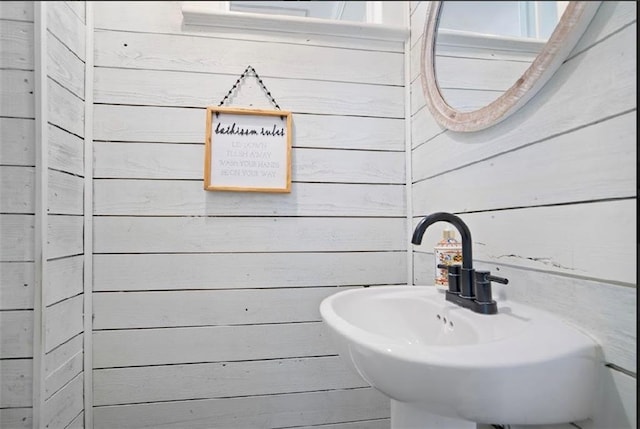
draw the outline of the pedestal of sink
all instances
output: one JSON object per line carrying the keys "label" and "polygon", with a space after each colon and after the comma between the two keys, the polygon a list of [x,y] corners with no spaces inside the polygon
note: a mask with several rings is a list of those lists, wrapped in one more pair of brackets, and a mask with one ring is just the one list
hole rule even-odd
{"label": "pedestal of sink", "polygon": [[440,416],[426,411],[416,404],[408,404],[391,399],[391,424],[390,429],[477,429],[476,423],[463,420]]}

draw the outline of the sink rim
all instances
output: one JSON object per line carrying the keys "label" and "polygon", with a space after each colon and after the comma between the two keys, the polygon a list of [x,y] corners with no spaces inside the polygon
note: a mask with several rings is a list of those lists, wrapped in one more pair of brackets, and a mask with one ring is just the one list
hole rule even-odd
{"label": "sink rim", "polygon": [[[368,383],[391,399],[403,404],[408,412],[423,412],[470,422],[528,425],[557,424],[583,420],[592,416],[598,380],[598,366],[602,364],[601,348],[595,339],[555,315],[526,305],[504,300],[498,302],[498,314],[488,315],[475,313],[445,300],[445,296],[432,286],[408,286],[377,286],[341,291],[325,298],[320,304],[320,312],[330,334],[334,336],[339,355]],[[382,323],[381,335],[372,334],[352,324],[333,311],[336,300],[345,298],[356,299],[360,297],[387,293],[391,295],[418,296],[426,294],[441,303],[437,307],[482,325],[504,320],[510,311],[515,315],[528,315],[536,320],[530,327],[515,334],[495,341],[465,345],[410,344],[398,345],[389,340],[394,330],[386,331]],[[366,324],[369,316],[378,317],[382,310],[376,308],[359,321]],[[409,312],[395,312],[400,315],[411,314],[414,321],[420,319],[414,309]],[[379,319],[374,319],[373,328],[380,329]],[[554,335],[543,336],[549,328]]]}
{"label": "sink rim", "polygon": [[[498,301],[498,314],[488,315],[476,313],[445,300],[444,294],[433,286],[407,286],[375,286],[341,291],[327,297],[321,302],[320,311],[323,321],[340,334],[359,346],[370,351],[405,361],[446,368],[469,369],[514,368],[540,364],[568,356],[585,349],[596,347],[596,341],[583,331],[551,313],[523,304],[507,300]],[[360,295],[369,297],[388,293],[393,296],[441,298],[441,310],[450,316],[463,319],[475,329],[474,322],[500,322],[511,317],[529,316],[532,320],[530,324],[517,332],[500,338],[469,344],[442,345],[434,344],[409,344],[405,342],[395,341],[390,337],[371,332],[350,322],[335,311],[334,304],[337,300],[356,297]]]}

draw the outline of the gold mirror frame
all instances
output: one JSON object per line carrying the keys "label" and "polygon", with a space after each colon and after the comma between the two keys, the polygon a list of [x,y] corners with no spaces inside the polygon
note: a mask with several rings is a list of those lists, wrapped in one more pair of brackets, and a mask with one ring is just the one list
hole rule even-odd
{"label": "gold mirror frame", "polygon": [[439,17],[442,1],[429,2],[423,35],[420,66],[422,86],[428,108],[438,123],[451,131],[468,132],[479,131],[501,122],[520,108],[538,92],[566,59],[577,43],[600,6],[601,1],[570,1],[553,33],[533,62],[516,82],[499,97],[485,107],[469,112],[458,111],[446,103],[437,84],[435,72],[435,47]]}

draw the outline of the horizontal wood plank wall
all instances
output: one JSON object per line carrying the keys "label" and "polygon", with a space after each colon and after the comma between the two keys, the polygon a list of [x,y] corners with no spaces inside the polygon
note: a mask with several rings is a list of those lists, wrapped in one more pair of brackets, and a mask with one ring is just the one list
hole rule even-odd
{"label": "horizontal wood plank wall", "polygon": [[[603,351],[603,397],[591,420],[576,424],[585,428],[636,428],[637,271],[636,221],[637,217],[636,76],[636,2],[604,2],[573,53],[541,91],[519,111],[502,123],[483,131],[468,134],[447,131],[435,123],[425,104],[420,81],[420,49],[427,2],[415,2],[411,17],[412,39],[412,132],[413,210],[414,222],[431,212],[446,211],[458,214],[469,226],[473,236],[475,265],[511,279],[508,286],[496,285],[497,296],[521,301],[553,312],[592,335],[601,344]],[[422,246],[414,248],[414,283],[433,284],[433,248],[444,225],[427,230]],[[457,78],[453,69],[447,77],[451,83]]]}
{"label": "horizontal wood plank wall", "polygon": [[33,93],[34,85],[34,9],[32,1],[0,2],[0,51],[2,56],[0,70],[0,405],[0,428],[30,428],[32,424],[33,345],[35,272],[34,261],[35,177],[35,98]]}
{"label": "horizontal wood plank wall", "polygon": [[[323,38],[229,32],[212,33],[182,30],[179,2],[95,3],[94,178],[94,333],[93,337],[94,421],[96,428],[170,427],[181,428],[277,428],[282,427],[389,428],[389,400],[370,387],[339,358],[319,316],[319,303],[327,296],[350,287],[406,283],[406,241],[403,44],[380,41],[371,43],[337,37]],[[284,194],[203,191],[205,107],[220,102],[248,64],[254,67],[283,110],[293,111],[292,192]],[[229,102],[231,106],[273,109],[254,78],[249,76]]]}
{"label": "horizontal wood plank wall", "polygon": [[45,306],[44,379],[45,404],[41,420],[46,427],[67,427],[83,413],[83,281],[83,217],[84,183],[83,154],[84,117],[85,29],[84,2],[52,2],[47,5],[48,101],[48,187],[47,222],[49,227],[46,271],[44,276],[43,297]]}

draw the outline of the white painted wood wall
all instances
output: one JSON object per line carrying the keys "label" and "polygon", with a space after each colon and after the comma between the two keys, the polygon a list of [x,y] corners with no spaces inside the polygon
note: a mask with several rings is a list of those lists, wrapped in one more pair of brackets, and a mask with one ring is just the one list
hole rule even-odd
{"label": "white painted wood wall", "polygon": [[[343,37],[303,37],[183,29],[179,2],[95,3],[94,218],[93,364],[95,428],[171,427],[180,428],[270,428],[285,427],[380,428],[389,427],[389,401],[371,388],[338,357],[321,321],[318,307],[322,299],[345,288],[373,285],[406,284],[407,245],[405,196],[404,43],[369,42]],[[292,193],[288,194],[203,192],[205,106],[218,104],[248,65],[253,66],[282,109],[293,111]],[[228,105],[273,109],[254,77],[248,77]]]}
{"label": "white painted wood wall", "polygon": [[30,428],[32,423],[33,342],[35,283],[34,225],[35,211],[35,157],[34,46],[34,26],[33,5],[29,6],[24,2],[1,2],[0,7],[0,52],[1,58],[0,81],[0,415],[0,427]]}
{"label": "white painted wood wall", "polygon": [[43,287],[45,306],[45,387],[44,426],[51,427],[83,426],[84,391],[83,354],[83,297],[84,286],[83,273],[84,251],[84,180],[85,86],[85,2],[51,2],[46,4],[48,29],[47,38],[47,83],[48,125],[47,144],[49,148],[47,161],[48,177],[48,194],[47,221],[49,230],[59,229],[60,233],[52,234],[47,243],[47,261]]}
{"label": "white painted wood wall", "polygon": [[[37,354],[43,363],[41,424],[52,428],[83,426],[83,377],[93,376],[94,390],[84,394],[93,404],[95,428],[131,427],[222,428],[310,427],[375,429],[389,427],[388,401],[342,365],[321,324],[317,305],[326,296],[343,288],[385,284],[430,283],[434,273],[430,242],[436,243],[439,230],[429,231],[422,246],[414,249],[414,279],[406,279],[406,224],[403,44],[245,32],[183,30],[179,2],[96,3],[94,120],[93,247],[82,248],[83,151],[84,63],[82,2],[48,2],[48,94],[46,223],[50,227],[43,273],[44,340]],[[412,2],[410,69],[413,221],[437,209],[457,213],[472,227],[476,265],[512,279],[496,292],[552,311],[592,334],[603,346],[603,391],[594,420],[575,423],[582,428],[631,428],[636,426],[636,164],[636,2],[605,2],[574,53],[537,97],[502,125],[469,135],[446,132],[433,122],[424,104],[417,70],[425,2]],[[33,2],[0,2],[0,183],[0,428],[32,428],[34,343],[36,168]],[[277,195],[202,191],[204,105],[217,104],[248,64],[254,66],[283,109],[294,111],[293,193]],[[93,271],[93,370],[82,371],[82,254],[95,252]],[[254,80],[245,83],[231,104],[270,107]]]}
{"label": "white painted wood wall", "polygon": [[[599,341],[603,350],[603,389],[592,420],[575,423],[582,428],[636,428],[636,321],[637,276],[636,206],[637,202],[636,91],[636,2],[604,2],[577,47],[547,85],[521,110],[501,124],[480,132],[465,134],[446,131],[433,121],[424,102],[419,75],[420,45],[425,16],[426,2],[413,2],[411,15],[412,195],[414,222],[434,211],[446,211],[458,214],[469,226],[473,236],[475,265],[511,279],[509,286],[496,286],[498,296],[522,301],[553,312],[586,331]],[[438,241],[441,228],[434,228],[425,235],[422,246],[414,248],[414,283],[429,284],[433,281],[433,245]]]}
{"label": "white painted wood wall", "polygon": [[[2,97],[0,106],[1,136],[0,180],[2,188],[0,199],[1,236],[0,277],[0,375],[2,383],[0,395],[0,426],[4,428],[40,427],[59,428],[83,426],[83,210],[84,58],[85,52],[84,3],[51,2],[37,15],[33,2],[3,2],[0,6],[0,42],[2,58]],[[38,78],[45,89],[37,94]],[[43,228],[43,240],[38,240],[38,229]],[[36,49],[41,37],[46,41]]]}

